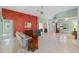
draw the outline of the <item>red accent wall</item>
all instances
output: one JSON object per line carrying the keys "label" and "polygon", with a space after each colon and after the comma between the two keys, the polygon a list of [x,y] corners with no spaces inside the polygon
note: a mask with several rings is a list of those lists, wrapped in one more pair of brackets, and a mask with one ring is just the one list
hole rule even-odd
{"label": "red accent wall", "polygon": [[9,20],[13,20],[14,33],[15,35],[16,31],[19,31],[24,32],[25,28],[24,27],[24,23],[30,21],[32,24],[32,28],[29,28],[33,30],[33,32],[35,32],[37,28],[37,16],[34,16],[22,13],[10,10],[3,8],[2,11],[2,15],[4,19]]}

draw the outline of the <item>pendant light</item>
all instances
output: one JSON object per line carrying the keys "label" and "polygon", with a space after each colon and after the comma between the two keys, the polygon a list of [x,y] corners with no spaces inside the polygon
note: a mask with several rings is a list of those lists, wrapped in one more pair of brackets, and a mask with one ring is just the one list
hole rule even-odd
{"label": "pendant light", "polygon": [[39,12],[41,15],[44,14],[43,7],[42,5],[40,8],[41,9],[36,11]]}

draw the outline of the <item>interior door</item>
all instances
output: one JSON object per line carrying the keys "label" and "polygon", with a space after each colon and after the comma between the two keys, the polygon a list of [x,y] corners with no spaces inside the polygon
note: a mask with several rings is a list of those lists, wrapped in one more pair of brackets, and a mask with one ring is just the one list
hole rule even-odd
{"label": "interior door", "polygon": [[3,39],[13,39],[13,21],[11,20],[3,20]]}
{"label": "interior door", "polygon": [[3,20],[3,35],[2,48],[2,52],[12,52],[13,50],[13,21],[11,20]]}

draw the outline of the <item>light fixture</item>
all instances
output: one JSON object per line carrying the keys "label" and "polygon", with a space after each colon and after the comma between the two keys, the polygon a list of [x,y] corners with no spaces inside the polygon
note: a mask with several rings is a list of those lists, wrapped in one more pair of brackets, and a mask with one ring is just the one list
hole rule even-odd
{"label": "light fixture", "polygon": [[41,14],[44,14],[43,7],[42,5],[40,8],[40,10],[36,10]]}
{"label": "light fixture", "polygon": [[69,18],[65,18],[65,21],[68,21]]}

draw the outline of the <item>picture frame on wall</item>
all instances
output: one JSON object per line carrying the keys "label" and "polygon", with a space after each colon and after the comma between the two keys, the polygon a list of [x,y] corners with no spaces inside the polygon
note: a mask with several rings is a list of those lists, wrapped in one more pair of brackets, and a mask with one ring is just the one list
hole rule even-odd
{"label": "picture frame on wall", "polygon": [[30,22],[25,22],[25,28],[31,28],[32,27],[32,23]]}

